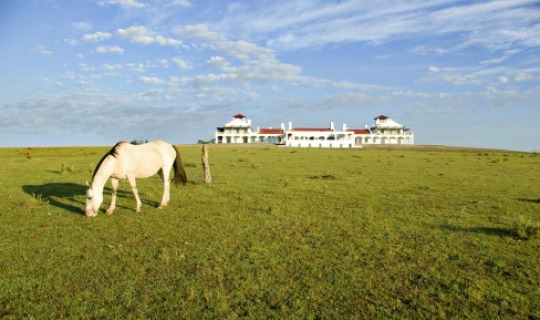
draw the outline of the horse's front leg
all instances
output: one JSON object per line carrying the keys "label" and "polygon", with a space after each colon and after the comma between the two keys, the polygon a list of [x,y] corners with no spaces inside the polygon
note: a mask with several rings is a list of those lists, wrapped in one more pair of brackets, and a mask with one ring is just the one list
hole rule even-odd
{"label": "horse's front leg", "polygon": [[111,178],[112,193],[111,194],[111,202],[109,207],[106,211],[106,212],[108,215],[112,214],[115,209],[116,201],[117,190],[119,182],[119,180],[115,178]]}
{"label": "horse's front leg", "polygon": [[136,185],[135,177],[131,176],[128,176],[128,181],[130,185],[136,201],[136,206],[135,210],[136,212],[140,212],[142,203],[139,197]]}
{"label": "horse's front leg", "polygon": [[164,189],[162,199],[159,205],[158,204],[158,209],[160,209],[166,207],[170,198],[170,191],[169,170],[165,170],[163,169],[159,171],[160,178],[163,180],[164,185]]}

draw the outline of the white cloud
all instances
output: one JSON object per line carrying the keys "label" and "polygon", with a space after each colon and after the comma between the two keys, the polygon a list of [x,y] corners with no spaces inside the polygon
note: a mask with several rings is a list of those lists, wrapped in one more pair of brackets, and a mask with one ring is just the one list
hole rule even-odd
{"label": "white cloud", "polygon": [[143,3],[136,0],[106,0],[104,1],[99,1],[98,4],[103,5],[118,5],[122,7],[127,9],[132,8],[143,8],[147,6]]}
{"label": "white cloud", "polygon": [[213,56],[208,60],[206,61],[207,65],[212,66],[210,67],[222,68],[227,67],[230,63],[223,57],[217,56]]}
{"label": "white cloud", "polygon": [[126,65],[128,69],[129,70],[133,72],[144,72],[146,71],[146,67],[144,64],[140,63],[127,63]]}
{"label": "white cloud", "polygon": [[118,29],[117,34],[121,37],[129,39],[133,42],[145,45],[148,45],[154,43],[165,46],[174,46],[176,47],[182,45],[182,41],[170,38],[165,37],[160,35],[154,36],[146,27],[142,26],[132,26],[126,29]]}
{"label": "white cloud", "polygon": [[[349,1],[332,2],[318,1],[297,1],[277,0],[263,5],[256,3],[244,3],[229,10],[221,24],[222,28],[230,33],[240,31],[247,34],[250,38],[264,38],[271,47],[289,50],[302,48],[319,47],[334,43],[368,42],[377,44],[412,35],[420,35],[426,37],[457,33],[463,34],[459,43],[455,42],[451,45],[463,48],[474,45],[479,45],[490,48],[506,49],[518,46],[534,47],[540,44],[540,25],[538,19],[540,9],[533,0],[493,1],[460,2],[452,0],[426,1],[404,1],[400,0],[379,2]],[[424,54],[433,53],[437,54],[446,53],[447,49],[438,47],[433,49],[421,44],[414,49],[417,53]]]}
{"label": "white cloud", "polygon": [[448,74],[446,74],[442,75],[440,79],[446,82],[448,82],[459,86],[467,84],[471,84],[480,85],[484,83],[484,81],[477,76],[473,74],[446,73]]}
{"label": "white cloud", "polygon": [[172,58],[172,61],[178,65],[182,70],[187,70],[192,68],[190,63],[182,58],[176,57],[177,58]]}
{"label": "white cloud", "polygon": [[525,100],[531,95],[531,92],[517,90],[515,89],[500,90],[497,86],[488,86],[484,92],[480,92],[479,95],[497,105],[510,105],[516,102],[516,101]]}
{"label": "white cloud", "polygon": [[[284,63],[278,60],[273,50],[245,40],[233,41],[229,41],[221,34],[210,30],[207,25],[198,24],[200,25],[190,25],[175,29],[176,34],[201,38],[208,41],[206,45],[216,51],[226,56],[232,57],[238,60],[239,65],[234,65],[222,56],[213,56],[205,62],[209,66],[222,69],[223,73],[217,74],[212,73],[195,77],[193,83],[199,86],[204,85],[210,85],[217,82],[242,83],[246,84],[252,81],[259,82],[280,82],[295,85],[322,86],[332,84],[328,80],[302,76],[302,68],[297,65]],[[182,68],[186,67],[183,60],[176,63]]]}
{"label": "white cloud", "polygon": [[34,49],[34,51],[35,51],[43,55],[48,56],[52,55],[54,52],[46,48],[45,46],[41,45],[36,45]]}
{"label": "white cloud", "polygon": [[48,78],[43,78],[42,80],[45,85],[48,86],[64,86],[64,83],[63,83],[59,81],[52,80]]}
{"label": "white cloud", "polygon": [[436,55],[440,55],[448,53],[448,51],[449,50],[438,47],[434,47],[434,48],[426,46],[419,46],[412,48],[410,51],[416,54],[423,55],[429,55],[433,54]]}
{"label": "white cloud", "polygon": [[420,80],[423,82],[447,82],[457,86],[470,85],[482,85],[492,81],[496,70],[488,69],[484,70],[478,69],[449,67],[442,68],[438,67],[429,67],[430,74]]}
{"label": "white cloud", "polygon": [[87,42],[98,42],[106,40],[110,38],[111,38],[112,34],[111,33],[97,32],[93,34],[85,34],[82,39]]}
{"label": "white cloud", "polygon": [[62,76],[62,77],[70,80],[74,80],[76,77],[76,73],[72,71],[66,71]]}
{"label": "white cloud", "polygon": [[393,92],[394,95],[399,97],[416,98],[424,99],[431,98],[432,96],[432,94],[424,92],[415,92],[411,90],[400,90]]}
{"label": "white cloud", "polygon": [[124,53],[124,49],[118,46],[110,46],[106,45],[108,46],[99,46],[96,48],[96,52],[102,54],[108,53],[112,53],[121,55]]}
{"label": "white cloud", "polygon": [[200,75],[196,76],[195,80],[194,80],[197,85],[209,85],[221,80],[227,79],[229,78],[227,75],[223,74],[217,74],[209,73],[211,74],[204,75]]}
{"label": "white cloud", "polygon": [[79,67],[81,71],[91,72],[95,70],[95,67],[89,65],[85,63],[81,63],[80,62]]}
{"label": "white cloud", "polygon": [[180,77],[174,76],[169,78],[169,85],[171,85],[173,87],[180,84],[187,84],[191,82],[191,79],[188,77]]}
{"label": "white cloud", "polygon": [[86,22],[78,21],[80,22],[74,22],[73,21],[72,26],[76,29],[84,31],[87,31],[92,29],[92,25],[90,23]]}
{"label": "white cloud", "polygon": [[118,64],[103,64],[102,67],[105,71],[112,72],[116,72],[122,69],[122,65]]}
{"label": "white cloud", "polygon": [[75,39],[70,39],[66,38],[65,40],[64,38],[64,43],[65,43],[71,46],[75,46],[79,44],[79,41]]}
{"label": "white cloud", "polygon": [[519,82],[534,80],[535,78],[535,77],[529,73],[525,72],[520,72],[516,75],[515,79],[518,83]]}
{"label": "white cloud", "polygon": [[507,83],[509,82],[509,78],[504,76],[500,76],[498,79],[499,82],[505,84],[503,83]]}
{"label": "white cloud", "polygon": [[145,44],[145,45],[153,43],[155,40],[153,36],[151,36],[147,29],[143,26],[132,26],[126,29],[119,29],[117,30],[117,34],[122,37],[127,38],[134,42],[141,44]]}
{"label": "white cloud", "polygon": [[[146,104],[139,102],[145,95],[159,97],[159,91],[151,90],[141,95],[127,95],[119,93],[104,93],[90,88],[81,90],[77,90],[60,94],[31,97],[17,103],[2,105],[2,112],[5,117],[0,117],[0,125],[3,129],[3,134],[30,137],[34,137],[33,143],[43,137],[43,143],[47,146],[58,142],[62,145],[73,143],[73,139],[82,139],[82,144],[89,144],[96,143],[95,138],[100,136],[98,144],[106,144],[130,137],[146,139],[161,139],[173,141],[185,132],[194,123],[200,123],[200,114],[196,105],[188,104],[185,108],[165,107],[148,108]],[[198,136],[190,137],[186,142],[197,141]],[[179,121],[183,122],[183,129],[178,129]],[[113,132],[107,129],[112,125],[116,128]],[[43,135],[44,127],[48,127],[47,135]],[[111,118],[111,114],[118,115]],[[66,141],[66,134],[70,136]],[[55,142],[56,135],[59,140]]]}
{"label": "white cloud", "polygon": [[196,24],[194,25],[188,25],[180,27],[174,28],[174,32],[182,36],[188,37],[192,37],[197,38],[209,40],[223,40],[223,36],[216,32],[210,31],[206,24]]}
{"label": "white cloud", "polygon": [[140,78],[139,76],[139,81],[143,84],[154,84],[156,85],[161,84],[165,83],[163,82],[165,81],[157,77],[151,77],[141,76]]}
{"label": "white cloud", "polygon": [[161,36],[156,36],[155,39],[156,42],[161,45],[166,46],[164,45],[174,46],[176,47],[182,45],[182,41],[170,38],[168,38]]}
{"label": "white cloud", "polygon": [[161,66],[165,68],[169,68],[169,63],[168,65],[169,61],[166,59],[158,59],[158,61],[157,61]]}
{"label": "white cloud", "polygon": [[272,50],[244,40],[238,41],[221,41],[216,43],[215,45],[217,49],[244,62],[255,61],[262,61],[275,60],[274,52]]}
{"label": "white cloud", "polygon": [[170,4],[174,6],[189,7],[193,6],[192,5],[189,0],[173,0]]}
{"label": "white cloud", "polygon": [[161,100],[161,96],[163,92],[163,90],[158,88],[154,88],[139,95],[139,100],[143,101],[144,102],[157,102]]}

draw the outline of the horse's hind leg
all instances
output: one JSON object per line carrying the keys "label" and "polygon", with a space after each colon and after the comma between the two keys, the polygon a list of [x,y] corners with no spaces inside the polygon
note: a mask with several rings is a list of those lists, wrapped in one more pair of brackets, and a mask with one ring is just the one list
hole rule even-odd
{"label": "horse's hind leg", "polygon": [[114,178],[111,178],[111,184],[112,188],[111,199],[110,207],[107,209],[106,213],[110,215],[111,214],[112,214],[115,209],[116,200],[117,190],[119,182],[119,180]]}
{"label": "horse's hind leg", "polygon": [[158,208],[162,208],[166,207],[170,198],[170,185],[169,176],[170,168],[167,170],[166,168],[162,168],[159,172],[159,177],[163,180],[164,186],[164,190],[161,202],[158,206]]}
{"label": "horse's hind leg", "polygon": [[135,177],[131,176],[128,176],[128,181],[130,185],[136,201],[136,206],[135,210],[136,212],[140,212],[142,203],[139,197],[136,185]]}

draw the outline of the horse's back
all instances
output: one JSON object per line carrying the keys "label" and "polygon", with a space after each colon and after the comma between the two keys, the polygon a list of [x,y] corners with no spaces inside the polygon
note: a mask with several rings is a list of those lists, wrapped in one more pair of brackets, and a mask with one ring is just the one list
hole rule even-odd
{"label": "horse's back", "polygon": [[172,161],[176,158],[176,152],[173,146],[170,144],[166,142],[159,140],[155,140],[139,146],[143,147],[150,148],[150,152],[155,152],[153,153],[169,158],[165,160]]}
{"label": "horse's back", "polygon": [[140,145],[124,145],[123,152],[120,153],[119,157],[121,161],[123,169],[126,175],[133,175],[138,178],[142,178],[151,176],[157,173],[162,168],[171,167],[176,157],[176,152],[171,145],[163,141],[156,140]]}

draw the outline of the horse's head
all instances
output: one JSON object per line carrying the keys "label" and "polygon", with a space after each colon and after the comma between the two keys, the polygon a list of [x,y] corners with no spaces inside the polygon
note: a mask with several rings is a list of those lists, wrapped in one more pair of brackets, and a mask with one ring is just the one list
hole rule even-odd
{"label": "horse's head", "polygon": [[103,190],[96,190],[99,188],[94,188],[92,185],[87,182],[88,190],[87,188],[86,197],[86,208],[85,212],[87,217],[94,217],[98,214],[99,210],[100,207],[103,201]]}

